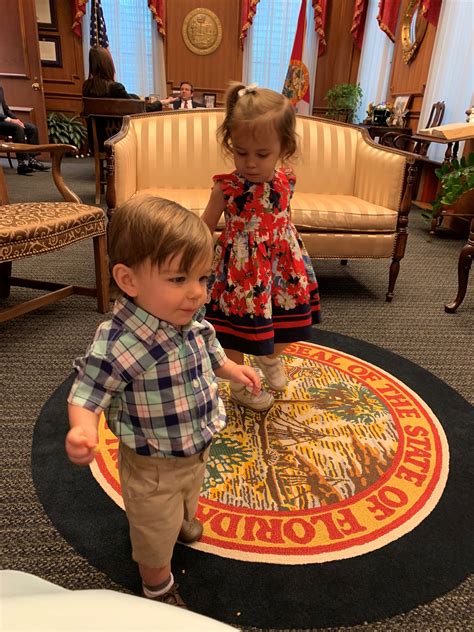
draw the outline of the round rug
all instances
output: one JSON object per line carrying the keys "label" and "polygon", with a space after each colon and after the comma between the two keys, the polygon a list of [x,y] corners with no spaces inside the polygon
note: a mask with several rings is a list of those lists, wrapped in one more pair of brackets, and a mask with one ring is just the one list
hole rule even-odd
{"label": "round rug", "polygon": [[[173,568],[190,609],[233,624],[275,628],[353,625],[402,613],[453,588],[468,575],[471,555],[468,532],[472,525],[469,499],[468,419],[473,408],[443,382],[407,360],[361,341],[318,330],[312,343],[293,344],[286,353],[290,384],[273,408],[263,415],[229,404],[227,429],[214,442],[198,513],[205,526],[202,540],[191,547],[176,545]],[[139,591],[139,577],[130,556],[126,518],[122,510],[116,465],[117,441],[103,422],[100,427],[100,453],[91,471],[68,463],[62,447],[67,426],[66,399],[72,376],[54,393],[41,412],[34,434],[33,474],[38,493],[51,520],[68,541],[97,568],[128,589]],[[227,385],[221,384],[222,397],[227,400]],[[51,463],[51,456],[59,450],[60,458]]]}

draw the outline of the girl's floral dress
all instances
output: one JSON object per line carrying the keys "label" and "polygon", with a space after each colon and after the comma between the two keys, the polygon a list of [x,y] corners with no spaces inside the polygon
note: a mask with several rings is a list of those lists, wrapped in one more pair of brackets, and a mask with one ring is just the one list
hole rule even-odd
{"label": "girl's floral dress", "polygon": [[318,286],[310,259],[290,216],[290,203],[295,183],[295,176],[289,169],[275,170],[273,180],[255,184],[234,173],[214,176],[214,182],[219,183],[226,201],[225,227],[216,244],[212,272],[209,283],[210,300],[206,310],[206,319],[212,323],[223,347],[255,355],[266,355],[274,352],[274,343],[288,343],[311,338],[312,324],[319,322],[320,308]]}

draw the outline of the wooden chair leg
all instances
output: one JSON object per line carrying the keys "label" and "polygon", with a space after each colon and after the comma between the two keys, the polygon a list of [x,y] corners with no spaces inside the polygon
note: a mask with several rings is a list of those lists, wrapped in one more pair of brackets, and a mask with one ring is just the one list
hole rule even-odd
{"label": "wooden chair leg", "polygon": [[11,280],[12,262],[2,262],[0,265],[0,299],[6,299],[10,296]]}
{"label": "wooden chair leg", "polygon": [[474,221],[472,219],[470,233],[468,241],[461,250],[458,262],[458,289],[456,298],[452,302],[445,305],[445,312],[450,313],[454,313],[464,300],[467,289],[469,274],[474,254]]}
{"label": "wooden chair leg", "polygon": [[96,151],[94,155],[95,169],[95,203],[100,205],[101,195],[101,162],[97,152]]}
{"label": "wooden chair leg", "polygon": [[386,302],[391,302],[393,298],[393,294],[396,281],[399,273],[400,267],[400,258],[395,257],[392,261],[390,268],[389,275],[389,285],[388,290],[386,294]]}
{"label": "wooden chair leg", "polygon": [[9,152],[7,152],[7,157],[9,164],[10,168],[14,169],[13,168],[13,163],[11,157],[11,153]]}
{"label": "wooden chair leg", "polygon": [[106,313],[109,309],[109,277],[108,268],[107,245],[106,234],[93,237],[96,282],[97,300],[97,308],[100,313]]}

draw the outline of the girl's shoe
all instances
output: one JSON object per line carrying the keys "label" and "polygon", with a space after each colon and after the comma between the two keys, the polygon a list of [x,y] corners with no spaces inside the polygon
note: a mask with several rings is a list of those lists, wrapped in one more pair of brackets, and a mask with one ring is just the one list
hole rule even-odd
{"label": "girl's shoe", "polygon": [[267,356],[254,356],[256,365],[260,368],[263,373],[268,386],[272,389],[278,391],[282,391],[286,389],[288,383],[288,379],[281,360],[279,357],[275,358],[271,358]]}
{"label": "girl's shoe", "polygon": [[274,402],[274,396],[263,390],[261,390],[256,396],[243,385],[235,385],[231,382],[230,392],[232,400],[254,411],[259,412],[265,411],[271,408]]}

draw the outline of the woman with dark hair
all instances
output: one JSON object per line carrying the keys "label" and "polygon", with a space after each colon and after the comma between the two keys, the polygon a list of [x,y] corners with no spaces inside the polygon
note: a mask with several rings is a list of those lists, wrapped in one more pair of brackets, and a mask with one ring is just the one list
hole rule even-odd
{"label": "woman with dark hair", "polygon": [[[111,98],[140,99],[137,95],[128,92],[123,84],[115,81],[115,69],[112,57],[108,49],[98,46],[90,47],[89,56],[89,78],[83,83],[82,93],[84,97],[101,98]],[[160,101],[156,101],[152,103],[146,103],[145,107],[147,112],[162,111],[162,105]]]}

